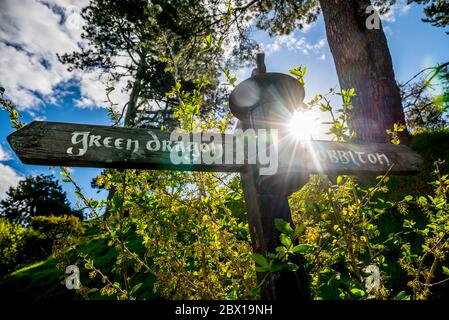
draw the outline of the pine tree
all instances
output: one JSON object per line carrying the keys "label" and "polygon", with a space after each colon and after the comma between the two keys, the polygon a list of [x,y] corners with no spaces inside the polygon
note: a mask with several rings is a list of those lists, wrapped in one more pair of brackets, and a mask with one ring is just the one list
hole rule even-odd
{"label": "pine tree", "polygon": [[7,192],[7,196],[4,200],[0,201],[0,217],[6,218],[12,222],[18,223],[26,225],[30,222],[31,218],[37,216],[49,216],[74,215],[82,219],[83,217],[81,212],[72,209],[69,204],[65,193],[53,175],[39,175],[37,176],[30,176],[25,179],[20,181],[17,187],[10,187]]}

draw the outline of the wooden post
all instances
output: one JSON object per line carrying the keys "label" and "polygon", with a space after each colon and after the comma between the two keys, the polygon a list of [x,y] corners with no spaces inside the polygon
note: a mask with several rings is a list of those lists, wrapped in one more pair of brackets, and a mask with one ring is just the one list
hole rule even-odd
{"label": "wooden post", "polygon": [[[279,234],[275,227],[275,219],[282,219],[293,225],[288,201],[289,189],[282,190],[265,187],[261,191],[260,182],[264,177],[259,176],[259,171],[257,165],[246,165],[241,172],[241,177],[248,217],[248,221],[252,240],[253,251],[265,256],[269,253],[275,253],[275,249],[280,245]],[[275,300],[293,300],[297,301],[310,299],[307,277],[301,255],[297,257],[296,261],[290,261],[300,266],[296,272],[285,270],[267,275],[263,274],[258,274],[259,281],[265,280],[261,288],[262,299]],[[273,101],[258,101],[259,105],[252,108],[245,114],[244,110],[246,102],[239,95],[239,91],[235,90],[230,99],[230,107],[235,116],[239,118],[242,130],[268,128],[269,120],[267,116],[271,112],[265,108],[274,108],[274,105],[266,105]],[[252,75],[256,76],[265,74],[264,54],[257,54],[257,66]],[[252,92],[266,89],[254,87]],[[244,95],[248,94],[248,88],[244,88]],[[303,96],[300,91],[298,99],[302,100]]]}

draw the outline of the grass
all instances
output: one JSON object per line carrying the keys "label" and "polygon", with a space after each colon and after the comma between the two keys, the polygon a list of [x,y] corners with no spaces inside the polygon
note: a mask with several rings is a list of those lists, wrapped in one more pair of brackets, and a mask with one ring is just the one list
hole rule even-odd
{"label": "grass", "polygon": [[[71,300],[84,299],[74,290],[68,290],[65,286],[65,280],[66,276],[63,270],[57,268],[58,261],[52,256],[44,260],[36,262],[15,271],[4,277],[0,281],[0,298],[6,299],[29,300]],[[99,228],[93,232],[93,228],[88,227],[86,232],[91,238],[80,245],[78,250],[93,258],[93,262],[96,268],[100,269],[102,273],[110,275],[114,266],[118,252],[114,247],[108,246],[107,242],[102,236],[98,234]],[[155,299],[159,297],[153,291],[153,284],[156,279],[153,275],[141,272],[131,280],[130,287],[132,287],[139,283],[143,283],[135,293],[135,296],[140,299]],[[90,279],[88,274],[90,270],[87,270],[84,265],[84,261],[80,261],[75,252],[68,252],[66,265],[74,264],[78,266],[80,270],[80,279],[83,286],[100,289],[103,285],[99,276]],[[127,238],[127,244],[131,251],[141,253],[143,249],[140,238],[135,233],[131,232]],[[89,294],[89,299],[115,299],[115,296],[103,296],[97,291]],[[118,276],[109,280],[113,282],[122,282]]]}

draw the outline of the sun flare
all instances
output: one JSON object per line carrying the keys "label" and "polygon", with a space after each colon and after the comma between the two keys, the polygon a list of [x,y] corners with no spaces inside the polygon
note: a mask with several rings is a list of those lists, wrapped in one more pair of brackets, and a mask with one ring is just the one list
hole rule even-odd
{"label": "sun flare", "polygon": [[316,135],[318,128],[317,118],[312,110],[300,110],[302,111],[295,110],[292,115],[292,117],[289,123],[289,131],[292,136],[299,140],[309,140],[313,139],[313,136]]}

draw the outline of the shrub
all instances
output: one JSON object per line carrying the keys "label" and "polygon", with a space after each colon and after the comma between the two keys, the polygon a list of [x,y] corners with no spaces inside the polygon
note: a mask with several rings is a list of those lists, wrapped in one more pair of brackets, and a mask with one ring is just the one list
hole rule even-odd
{"label": "shrub", "polygon": [[21,259],[24,245],[24,239],[26,231],[20,224],[13,223],[4,218],[0,218],[0,275],[6,274],[14,270],[19,263]]}
{"label": "shrub", "polygon": [[55,216],[36,216],[32,218],[26,236],[26,241],[25,256],[29,262],[44,258],[51,254],[55,246],[59,246],[71,237],[78,237],[83,233],[84,229],[80,220],[78,217],[71,215]]}

